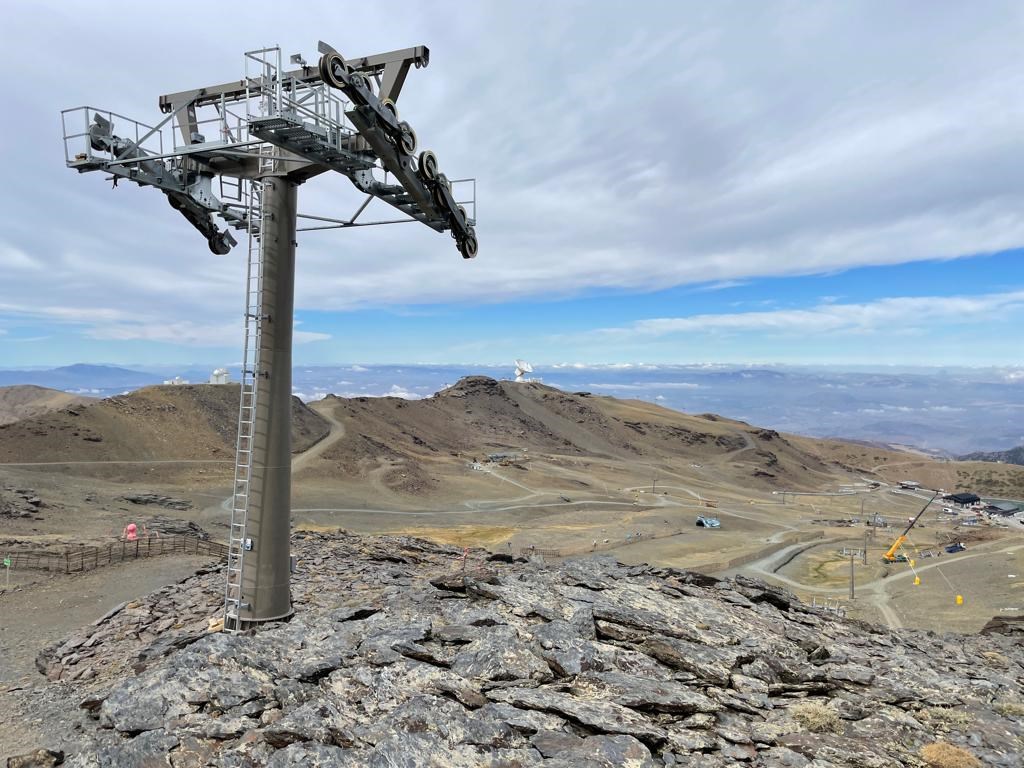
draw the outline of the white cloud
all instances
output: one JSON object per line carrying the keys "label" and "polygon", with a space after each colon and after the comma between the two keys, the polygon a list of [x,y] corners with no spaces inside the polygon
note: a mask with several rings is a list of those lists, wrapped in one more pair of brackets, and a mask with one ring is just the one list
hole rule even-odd
{"label": "white cloud", "polygon": [[629,391],[636,390],[673,389],[684,389],[689,390],[702,388],[700,384],[689,382],[655,381],[653,382],[621,383],[608,382],[587,384],[587,386],[594,389],[623,390]]}
{"label": "white cloud", "polygon": [[108,323],[97,325],[88,330],[87,334],[90,338],[121,341],[138,340],[175,343],[190,346],[207,346],[211,347],[228,346],[242,346],[242,334],[238,324],[207,325],[188,321],[162,322],[156,320],[147,322],[132,322]]}
{"label": "white cloud", "polygon": [[[818,273],[863,265],[961,257],[1024,245],[1024,195],[1018,140],[1024,128],[1024,59],[1018,56],[1021,6],[946,4],[931,8],[924,28],[917,7],[846,4],[789,5],[636,3],[626,26],[608,4],[477,4],[440,14],[433,5],[397,1],[389,5],[329,6],[317,11],[323,29],[360,29],[351,56],[425,40],[431,45],[431,66],[411,72],[402,95],[402,111],[449,175],[479,178],[481,256],[463,263],[449,239],[418,225],[300,234],[296,308],[328,310],[438,302],[492,302],[606,289],[649,290],[700,282],[707,291],[770,275]],[[88,15],[55,0],[10,7],[0,63],[15,72],[45,47],[49,66],[9,84],[8,102],[17,118],[0,124],[8,175],[33,182],[5,192],[5,227],[0,243],[5,300],[18,296],[19,312],[85,325],[98,338],[165,338],[154,325],[185,323],[186,337],[200,344],[201,330],[237,326],[242,300],[244,244],[228,257],[216,257],[159,193],[124,184],[112,191],[100,174],[76,174],[60,166],[60,147],[49,141],[59,107],[92,102],[154,124],[157,94],[239,78],[244,74],[242,51],[266,40],[265,16],[186,1],[181,13],[201,13],[205,22],[188,30],[191,55],[174,61],[152,54],[152,40],[137,31],[157,24],[159,9],[114,2],[112,12]],[[347,181],[327,173],[301,186],[301,211],[344,216],[361,202]],[[277,18],[273,34],[286,50],[315,55],[316,32],[303,16]],[[118,58],[81,56],[82,39],[118,39]],[[339,252],[371,257],[339,260]]]}
{"label": "white cloud", "polygon": [[291,394],[304,402],[313,402],[321,400],[327,396],[328,392],[317,392],[310,394],[308,394],[298,390],[293,390]]}
{"label": "white cloud", "polygon": [[643,337],[652,338],[697,331],[726,333],[763,332],[786,334],[814,335],[886,331],[890,333],[926,328],[932,324],[944,322],[966,323],[987,321],[1000,314],[1024,308],[1024,291],[974,296],[883,298],[873,302],[852,304],[823,303],[811,308],[723,314],[704,314],[687,317],[661,318],[638,321],[627,326],[595,330],[591,335],[614,337]]}
{"label": "white cloud", "polygon": [[293,331],[293,340],[295,344],[302,344],[319,341],[328,340],[332,338],[331,334],[307,331]]}
{"label": "white cloud", "polygon": [[695,288],[693,292],[713,292],[746,285],[747,281],[737,280],[722,280]]}
{"label": "white cloud", "polygon": [[367,397],[394,397],[412,400],[421,399],[425,396],[399,384],[392,384],[389,389],[382,391],[367,391],[368,387],[364,386],[357,391],[338,391],[334,392],[337,396],[346,398]]}
{"label": "white cloud", "polygon": [[904,414],[915,413],[927,413],[942,414],[959,413],[967,411],[964,407],[942,405],[936,406],[914,407],[908,406],[884,404],[880,404],[878,407],[858,409],[857,412],[872,415],[878,415],[890,413],[900,413]]}
{"label": "white cloud", "polygon": [[385,395],[389,397],[397,397],[405,399],[420,399],[424,396],[397,384],[393,384],[390,389]]}
{"label": "white cloud", "polygon": [[4,246],[0,248],[0,268],[6,272],[15,271],[38,271],[45,268],[45,264],[41,259],[33,257],[23,250],[8,246]]}

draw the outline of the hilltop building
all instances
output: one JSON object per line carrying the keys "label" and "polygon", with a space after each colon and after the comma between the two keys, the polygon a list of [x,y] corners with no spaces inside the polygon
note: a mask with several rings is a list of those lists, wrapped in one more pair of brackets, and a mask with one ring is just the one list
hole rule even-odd
{"label": "hilltop building", "polygon": [[186,380],[179,376],[177,376],[172,379],[164,380],[163,384],[166,385],[178,386],[179,385],[186,385],[190,383],[188,380]]}
{"label": "hilltop building", "polygon": [[946,495],[943,500],[950,501],[959,506],[964,507],[970,506],[980,502],[980,497],[972,493],[956,493],[954,494]]}
{"label": "hilltop building", "polygon": [[1020,510],[1019,505],[1012,502],[1000,501],[997,501],[987,504],[984,511],[993,516],[1002,517],[1011,517],[1017,514]]}
{"label": "hilltop building", "polygon": [[217,368],[212,373],[209,380],[209,383],[219,385],[228,384],[230,381],[229,371],[225,368]]}

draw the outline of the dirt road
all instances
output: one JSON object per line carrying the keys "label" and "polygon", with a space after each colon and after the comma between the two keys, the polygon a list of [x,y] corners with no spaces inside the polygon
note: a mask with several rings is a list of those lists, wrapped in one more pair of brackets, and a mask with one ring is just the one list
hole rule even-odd
{"label": "dirt road", "polygon": [[74,739],[75,722],[63,719],[45,686],[46,682],[35,669],[34,660],[39,650],[97,619],[116,606],[188,577],[211,561],[205,557],[167,557],[133,561],[98,569],[84,574],[58,575],[23,589],[0,595],[0,759],[36,748],[41,744],[68,743]]}
{"label": "dirt road", "polygon": [[57,575],[23,589],[0,594],[0,685],[8,685],[18,680],[35,678],[34,658],[42,647],[95,620],[115,606],[191,575],[198,568],[210,562],[208,557],[192,557],[163,556],[144,559],[96,569],[83,574]]}
{"label": "dirt road", "polygon": [[293,458],[292,465],[293,474],[305,467],[313,460],[322,455],[325,451],[344,437],[346,432],[344,425],[335,418],[333,409],[319,408],[313,407],[317,414],[330,424],[330,430],[327,435],[308,449]]}

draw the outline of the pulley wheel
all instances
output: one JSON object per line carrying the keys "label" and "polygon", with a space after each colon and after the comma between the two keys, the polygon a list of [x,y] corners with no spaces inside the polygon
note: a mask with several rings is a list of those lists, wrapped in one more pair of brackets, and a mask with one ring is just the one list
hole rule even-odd
{"label": "pulley wheel", "polygon": [[330,86],[340,89],[344,84],[344,80],[340,77],[340,73],[345,71],[346,67],[344,60],[339,54],[332,52],[323,55],[320,59],[318,68],[321,79]]}
{"label": "pulley wheel", "polygon": [[230,244],[226,241],[221,233],[218,233],[208,238],[208,246],[211,252],[217,255],[226,255],[230,252],[231,248]]}
{"label": "pulley wheel", "polygon": [[403,121],[398,124],[401,130],[401,148],[406,154],[411,155],[415,153],[417,146],[417,138],[415,132],[407,122]]}
{"label": "pulley wheel", "polygon": [[430,181],[435,181],[438,176],[438,164],[436,156],[431,150],[425,150],[419,154],[419,174],[423,180]]}
{"label": "pulley wheel", "polygon": [[459,244],[459,249],[464,259],[471,259],[476,257],[478,249],[478,242],[474,232],[470,231],[467,235]]}
{"label": "pulley wheel", "polygon": [[468,225],[468,218],[466,210],[464,206],[460,205],[456,207],[462,221],[464,227]]}
{"label": "pulley wheel", "polygon": [[446,216],[447,204],[447,200],[443,192],[443,189],[440,185],[433,188],[433,197],[435,204],[442,212],[442,216]]}
{"label": "pulley wheel", "polygon": [[434,199],[439,208],[444,211],[448,210],[448,201],[444,191],[446,188],[450,193],[451,185],[444,173],[437,175],[436,185],[433,190]]}
{"label": "pulley wheel", "polygon": [[350,72],[348,76],[350,85],[358,90],[370,92],[370,89],[366,79],[363,75],[357,72]]}
{"label": "pulley wheel", "polygon": [[398,116],[398,112],[397,107],[394,102],[390,99],[385,98],[381,100],[380,104],[381,108],[390,112],[394,117],[397,122]]}

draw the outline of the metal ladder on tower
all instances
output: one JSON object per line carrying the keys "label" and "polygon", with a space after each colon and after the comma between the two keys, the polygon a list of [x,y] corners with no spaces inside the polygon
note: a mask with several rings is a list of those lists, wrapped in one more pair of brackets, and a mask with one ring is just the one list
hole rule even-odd
{"label": "metal ladder on tower", "polygon": [[[243,355],[235,468],[225,581],[224,631],[237,633],[241,628],[240,611],[245,605],[242,589],[247,536],[246,530],[252,480],[254,437],[257,409],[258,378],[260,371],[260,351],[262,316],[263,259],[261,234],[263,230],[262,181],[252,179],[248,184],[246,211],[248,242],[244,350]],[[272,158],[266,156],[260,151],[260,170],[272,170]]]}

